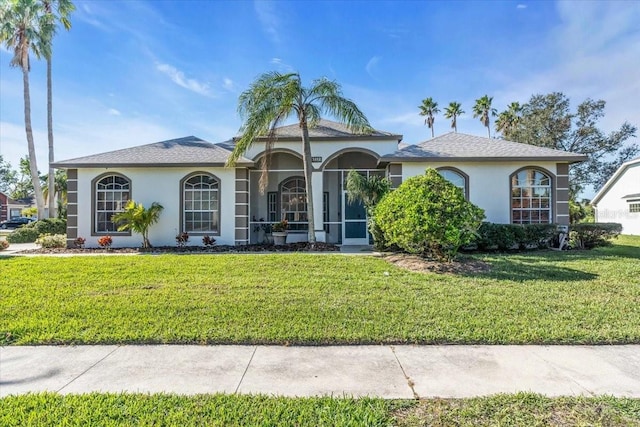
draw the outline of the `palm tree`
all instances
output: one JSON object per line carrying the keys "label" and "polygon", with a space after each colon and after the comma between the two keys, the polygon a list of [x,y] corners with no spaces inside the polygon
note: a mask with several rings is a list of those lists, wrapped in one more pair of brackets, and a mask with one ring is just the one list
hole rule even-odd
{"label": "palm tree", "polygon": [[158,222],[163,206],[154,201],[151,206],[147,209],[141,203],[137,204],[132,200],[129,200],[123,211],[113,215],[112,220],[116,223],[121,223],[118,227],[118,231],[132,230],[132,231],[142,235],[143,239],[143,243],[142,247],[146,249],[152,247],[148,238],[148,234],[150,226]]}
{"label": "palm tree", "polygon": [[420,112],[420,116],[426,116],[425,122],[431,130],[432,138],[434,137],[434,115],[440,112],[438,108],[438,103],[434,101],[431,97],[424,99],[419,107],[421,111]]}
{"label": "palm tree", "polygon": [[[71,28],[71,23],[68,18],[71,12],[75,11],[75,7],[71,1],[67,0],[41,0],[42,9],[44,13],[41,17],[41,41],[49,46],[42,49],[47,62],[47,114],[49,167],[48,172],[48,183],[49,187],[53,186],[55,179],[53,166],[51,166],[54,161],[54,149],[52,109],[52,45],[58,21],[60,22],[67,31]],[[56,207],[55,204],[54,194],[52,191],[48,196],[49,216],[53,218]]]}
{"label": "palm tree", "polygon": [[450,103],[446,108],[444,114],[445,118],[452,120],[451,129],[452,127],[457,134],[457,117],[465,113],[465,111],[461,109],[461,104],[455,101]]}
{"label": "palm tree", "polygon": [[313,200],[311,148],[309,137],[309,129],[317,125],[323,112],[328,113],[349,127],[352,132],[365,133],[373,131],[367,119],[354,102],[342,96],[342,92],[339,84],[324,78],[315,80],[311,87],[303,87],[299,73],[282,74],[277,72],[269,72],[261,75],[240,95],[238,110],[243,120],[241,130],[242,134],[236,142],[235,147],[227,162],[227,166],[233,166],[236,162],[251,146],[257,137],[266,136],[266,151],[261,163],[263,174],[260,186],[262,193],[266,187],[266,180],[270,154],[275,140],[275,130],[282,122],[295,113],[300,127],[305,183],[307,198],[308,242],[313,246],[316,241]]}
{"label": "palm tree", "polygon": [[495,117],[497,113],[497,110],[491,106],[493,97],[488,97],[488,95],[484,95],[484,96],[476,100],[473,109],[473,118],[479,117],[481,122],[488,130],[488,135],[490,139],[490,117],[493,116]]}
{"label": "palm tree", "polygon": [[[67,179],[66,170],[59,169],[55,171],[53,198],[56,199],[57,217],[65,217],[62,213],[66,210],[67,200]],[[45,182],[42,187],[44,199],[50,198],[52,194],[49,191],[49,183]],[[50,204],[50,217],[52,217],[51,212],[52,212]]]}
{"label": "palm tree", "polygon": [[507,137],[508,139],[512,138],[508,135],[512,135],[517,129],[521,119],[522,106],[517,102],[512,102],[508,107],[508,109],[500,113],[495,123],[495,127],[497,132],[501,132],[503,136]]}
{"label": "palm tree", "polygon": [[44,218],[44,200],[38,172],[32,128],[29,80],[30,62],[29,55],[31,51],[38,57],[43,55],[42,49],[46,48],[46,44],[42,43],[39,25],[40,4],[34,0],[12,0],[3,2],[0,8],[0,41],[6,46],[8,50],[13,51],[13,57],[9,65],[21,68],[23,75],[23,85],[25,128],[28,146],[28,151],[30,163],[30,173],[33,184],[38,214],[38,218]]}

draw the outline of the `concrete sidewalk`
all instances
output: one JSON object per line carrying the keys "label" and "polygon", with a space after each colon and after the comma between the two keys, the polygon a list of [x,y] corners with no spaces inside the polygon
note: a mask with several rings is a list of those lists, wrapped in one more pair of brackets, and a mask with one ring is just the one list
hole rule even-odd
{"label": "concrete sidewalk", "polygon": [[64,393],[107,392],[166,392],[186,394],[207,393],[259,393],[292,396],[330,395],[375,396],[387,398],[442,397],[465,397],[524,391],[530,391],[551,396],[611,394],[617,396],[640,397],[640,345],[614,346],[344,346],[322,347],[248,346],[116,345],[110,346],[42,346],[34,347],[12,346],[0,348],[0,396],[48,390]]}

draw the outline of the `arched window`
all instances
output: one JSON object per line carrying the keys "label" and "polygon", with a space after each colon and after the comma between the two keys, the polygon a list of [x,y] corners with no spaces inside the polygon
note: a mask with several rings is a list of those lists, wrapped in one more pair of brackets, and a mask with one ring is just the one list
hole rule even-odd
{"label": "arched window", "polygon": [[187,176],[182,182],[182,202],[181,223],[182,231],[197,234],[211,234],[218,235],[220,231],[220,186],[219,181],[214,175],[203,173]]}
{"label": "arched window", "polygon": [[553,202],[552,191],[552,179],[549,174],[538,169],[529,168],[518,171],[511,176],[511,213],[512,223],[520,224],[543,223],[549,223],[553,222],[552,209]]}
{"label": "arched window", "polygon": [[[293,224],[302,222],[307,223],[307,200],[304,177],[292,177],[282,182],[280,195],[281,207],[281,212],[282,218]],[[298,227],[293,227],[293,229],[298,229]]]}
{"label": "arched window", "polygon": [[469,180],[467,175],[463,172],[455,168],[449,167],[445,167],[441,168],[436,169],[440,175],[448,181],[457,187],[461,189],[467,200],[469,197],[469,192],[468,187]]}
{"label": "arched window", "polygon": [[[101,176],[93,182],[94,200],[93,199],[94,209],[94,234],[110,234],[117,233],[117,226],[112,220],[113,215],[123,211],[126,204],[130,199],[131,195],[131,183],[129,179],[121,175],[112,175]],[[129,234],[128,231],[122,234]]]}

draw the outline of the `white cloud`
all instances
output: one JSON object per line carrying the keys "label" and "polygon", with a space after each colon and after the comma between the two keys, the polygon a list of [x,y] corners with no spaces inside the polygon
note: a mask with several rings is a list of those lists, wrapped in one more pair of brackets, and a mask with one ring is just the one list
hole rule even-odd
{"label": "white cloud", "polygon": [[263,29],[269,36],[274,43],[279,43],[280,39],[279,32],[280,20],[275,10],[274,3],[266,0],[254,0],[254,8]]}
{"label": "white cloud", "polygon": [[235,89],[235,84],[232,79],[225,77],[223,80],[223,88],[229,91],[234,91]]}
{"label": "white cloud", "polygon": [[518,9],[526,9],[527,7],[527,5],[523,4],[519,4],[515,7]]}
{"label": "white cloud", "polygon": [[122,113],[118,110],[113,108],[109,108],[107,112],[109,114],[107,115],[116,116],[120,116],[121,114]]}
{"label": "white cloud", "polygon": [[209,84],[200,82],[195,79],[186,78],[184,73],[176,68],[168,64],[161,64],[156,64],[156,69],[169,77],[173,82],[182,87],[189,90],[204,96],[212,96]]}
{"label": "white cloud", "polygon": [[294,71],[294,68],[290,65],[286,63],[283,62],[281,58],[275,57],[270,60],[270,64],[275,65],[278,70],[283,71],[288,73]]}
{"label": "white cloud", "polygon": [[373,56],[367,63],[365,67],[366,72],[372,77],[374,77],[373,72],[379,62],[381,61],[382,57],[378,56]]}

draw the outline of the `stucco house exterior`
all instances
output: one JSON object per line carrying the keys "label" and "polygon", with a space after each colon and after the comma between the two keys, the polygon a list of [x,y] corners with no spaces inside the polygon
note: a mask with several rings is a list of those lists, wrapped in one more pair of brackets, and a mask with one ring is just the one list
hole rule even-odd
{"label": "stucco house exterior", "polygon": [[[219,244],[238,245],[260,242],[264,237],[261,225],[287,219],[291,225],[287,242],[306,240],[307,227],[305,190],[298,124],[278,128],[271,158],[267,185],[264,192],[259,191],[260,159],[264,156],[265,140],[259,138],[233,168],[225,167],[225,163],[234,146],[234,140],[213,144],[192,136],[57,162],[53,166],[68,169],[68,241],[70,245],[77,236],[85,237],[87,246],[96,246],[97,237],[108,234],[113,237],[114,246],[140,246],[140,236],[117,232],[110,219],[130,198],[147,206],[156,201],[165,207],[158,223],[150,229],[150,240],[155,245],[175,245],[175,235],[187,231],[191,237],[189,244],[201,244],[201,235],[213,236]],[[347,203],[344,182],[349,171],[354,169],[365,175],[387,176],[395,187],[411,176],[424,173],[427,167],[436,168],[448,179],[462,188],[468,199],[485,210],[488,221],[499,223],[569,223],[568,196],[568,165],[587,159],[582,155],[507,141],[454,133],[449,133],[415,145],[402,144],[402,135],[379,131],[364,135],[352,133],[342,124],[324,120],[310,131],[313,166],[312,178],[317,240],[343,245],[369,243],[364,206]]]}
{"label": "stucco house exterior", "polygon": [[4,193],[0,192],[0,222],[16,217],[22,216],[22,210],[31,206],[31,204],[24,200],[14,200]]}
{"label": "stucco house exterior", "polygon": [[640,157],[622,164],[622,165],[597,193],[591,203],[595,210],[596,222],[614,222],[622,224],[624,234],[640,235]]}

